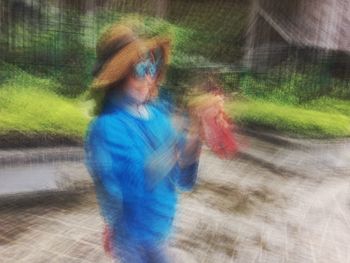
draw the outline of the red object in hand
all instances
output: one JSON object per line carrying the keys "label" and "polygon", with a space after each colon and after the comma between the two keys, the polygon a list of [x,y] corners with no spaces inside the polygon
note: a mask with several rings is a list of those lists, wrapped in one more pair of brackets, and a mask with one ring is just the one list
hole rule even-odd
{"label": "red object in hand", "polygon": [[189,105],[190,110],[194,116],[196,116],[201,121],[201,127],[200,134],[201,138],[215,154],[222,158],[228,158],[233,156],[238,150],[238,146],[235,138],[233,134],[233,124],[228,116],[224,111],[224,95],[217,92],[209,92],[209,93],[196,96],[190,100]]}
{"label": "red object in hand", "polygon": [[111,240],[112,236],[110,230],[106,224],[103,231],[103,247],[105,252],[108,256],[112,257],[112,245]]}
{"label": "red object in hand", "polygon": [[233,134],[233,128],[234,128],[233,124],[228,117],[225,112],[221,111],[219,115],[207,117],[202,119],[202,123],[203,127],[202,135],[203,139],[211,150],[221,158],[228,158],[233,156],[238,151],[238,147],[235,136]]}

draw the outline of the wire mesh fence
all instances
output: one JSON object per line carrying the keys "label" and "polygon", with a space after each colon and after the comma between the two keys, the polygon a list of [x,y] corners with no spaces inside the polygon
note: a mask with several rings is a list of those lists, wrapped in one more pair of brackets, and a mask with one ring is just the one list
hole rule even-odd
{"label": "wire mesh fence", "polygon": [[[287,71],[292,79],[297,74],[310,74],[309,65],[313,65],[312,82],[307,81],[303,84],[311,86],[315,83],[320,86],[328,85],[329,94],[333,88],[331,83],[335,77],[343,95],[349,86],[350,59],[347,52],[342,50],[324,50],[321,45],[306,46],[302,43],[289,43],[277,28],[290,25],[286,28],[291,28],[295,19],[300,24],[296,14],[303,14],[297,4],[288,6],[294,15],[293,21],[285,16],[283,21],[275,21],[273,17],[281,17],[287,10],[281,10],[281,5],[274,9],[265,1],[253,1],[264,8],[265,13],[246,1],[234,0],[206,1],[131,0],[97,0],[79,1],[57,0],[46,1],[42,0],[0,0],[0,61],[17,65],[32,73],[58,79],[62,84],[61,93],[70,96],[77,96],[85,90],[91,80],[91,69],[94,63],[96,42],[100,33],[104,26],[117,20],[129,13],[133,13],[160,18],[180,28],[175,34],[180,39],[174,61],[179,60],[193,68],[211,67],[218,74],[223,66],[227,68],[219,77],[224,83],[226,89],[233,91],[239,89],[243,84],[256,85],[253,80],[247,82],[246,74],[247,66],[265,78],[264,82],[271,83],[270,78],[274,79],[274,86],[280,86]],[[168,83],[174,87],[181,86],[189,75],[175,65]],[[314,13],[315,30],[321,33],[324,23],[319,23],[321,30],[316,30],[318,15]],[[3,80],[8,72],[5,67],[0,67],[0,76]],[[297,35],[295,30],[289,34],[290,39]],[[325,71],[330,80],[325,80]],[[232,68],[232,64],[236,70],[227,70]],[[346,25],[347,20],[342,18]],[[307,12],[311,12],[307,7]]]}

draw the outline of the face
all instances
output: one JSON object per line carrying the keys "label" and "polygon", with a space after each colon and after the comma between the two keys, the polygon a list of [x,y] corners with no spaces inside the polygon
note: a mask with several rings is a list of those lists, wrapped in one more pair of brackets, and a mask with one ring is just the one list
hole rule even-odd
{"label": "face", "polygon": [[132,75],[131,75],[127,78],[126,83],[126,92],[133,98],[140,103],[144,103],[146,101],[150,98],[151,92],[154,88],[155,90],[156,83],[155,79],[154,79],[148,75],[143,79],[140,79],[136,78]]}
{"label": "face", "polygon": [[132,72],[129,76],[126,81],[126,92],[140,103],[142,103],[155,96],[157,88],[156,85],[156,80],[158,76],[158,71],[159,65],[155,59],[153,53],[149,53],[145,58],[141,60],[136,64],[135,64]]}

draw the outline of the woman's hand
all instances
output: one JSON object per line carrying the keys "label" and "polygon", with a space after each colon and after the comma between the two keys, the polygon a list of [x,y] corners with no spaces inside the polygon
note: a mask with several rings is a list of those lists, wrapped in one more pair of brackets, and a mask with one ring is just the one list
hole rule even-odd
{"label": "woman's hand", "polygon": [[208,94],[200,95],[193,98],[190,102],[190,110],[191,124],[193,124],[192,129],[194,134],[199,134],[202,140],[205,141],[205,134],[208,129],[210,129],[210,124],[212,120],[216,120],[220,121],[222,118],[220,117],[224,111],[224,97],[220,95]]}

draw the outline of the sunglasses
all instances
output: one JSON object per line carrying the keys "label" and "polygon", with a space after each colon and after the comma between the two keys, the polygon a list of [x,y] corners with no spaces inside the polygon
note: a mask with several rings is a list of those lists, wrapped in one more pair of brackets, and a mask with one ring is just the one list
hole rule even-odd
{"label": "sunglasses", "polygon": [[153,80],[157,77],[160,67],[162,60],[161,52],[158,48],[154,51],[150,52],[147,53],[146,57],[135,65],[134,64],[133,74],[135,78],[140,79],[145,79],[148,74]]}

